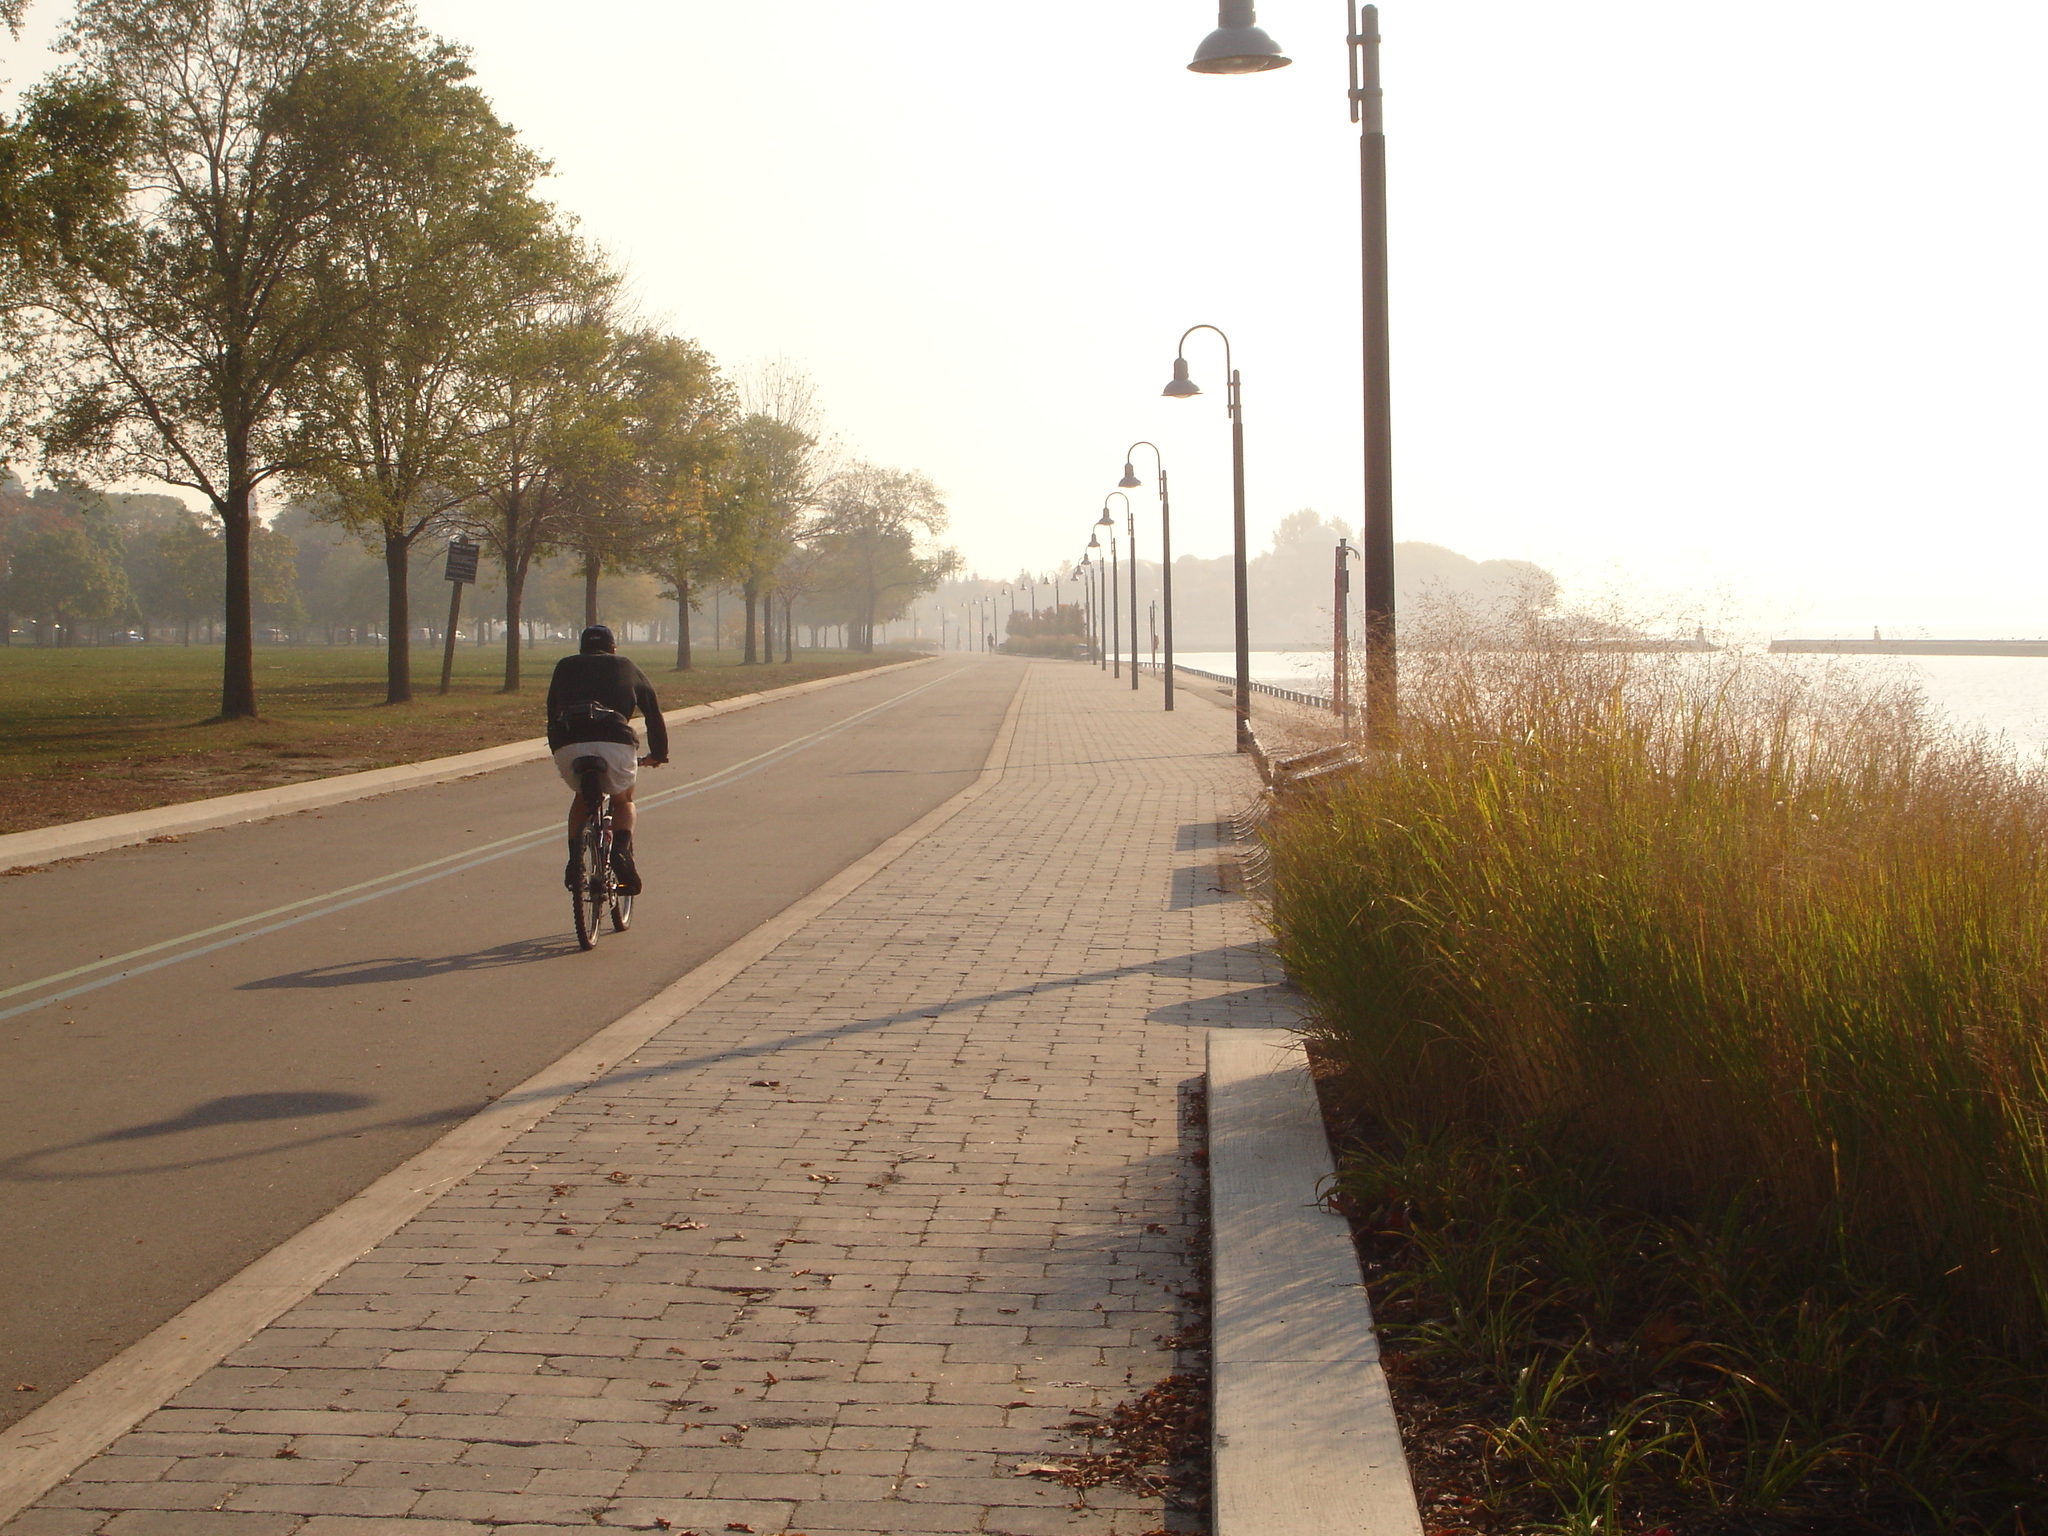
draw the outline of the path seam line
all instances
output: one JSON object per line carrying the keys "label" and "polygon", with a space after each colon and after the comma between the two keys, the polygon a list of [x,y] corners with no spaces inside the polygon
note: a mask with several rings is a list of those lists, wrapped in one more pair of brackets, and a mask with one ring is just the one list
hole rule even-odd
{"label": "path seam line", "polygon": [[604,1073],[870,879],[1002,781],[1031,671],[1026,664],[981,771],[972,783],[728,946],[262,1257],[4,1431],[0,1431],[0,1527],[41,1498],[80,1466],[414,1216],[576,1093],[601,1081]]}

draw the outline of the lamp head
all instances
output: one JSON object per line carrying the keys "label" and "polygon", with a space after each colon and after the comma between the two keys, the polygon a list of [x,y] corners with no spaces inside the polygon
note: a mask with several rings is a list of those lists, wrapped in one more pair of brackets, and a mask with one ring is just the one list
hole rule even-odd
{"label": "lamp head", "polygon": [[1124,466],[1123,478],[1118,482],[1119,488],[1126,489],[1138,488],[1141,483],[1135,475],[1133,466],[1128,460]]}
{"label": "lamp head", "polygon": [[1095,526],[1102,527],[1109,527],[1113,526],[1110,512],[1106,503]]}
{"label": "lamp head", "polygon": [[1189,377],[1188,365],[1185,358],[1182,356],[1175,359],[1173,380],[1162,390],[1162,396],[1174,398],[1186,398],[1200,395],[1202,391]]}
{"label": "lamp head", "polygon": [[1291,61],[1265,32],[1256,26],[1252,0],[1222,0],[1219,9],[1219,25],[1199,46],[1188,68],[1193,72],[1213,74],[1243,74],[1260,72],[1287,66]]}
{"label": "lamp head", "polygon": [[1091,536],[1087,548],[1091,550],[1097,550],[1101,547],[1098,536],[1091,529]]}

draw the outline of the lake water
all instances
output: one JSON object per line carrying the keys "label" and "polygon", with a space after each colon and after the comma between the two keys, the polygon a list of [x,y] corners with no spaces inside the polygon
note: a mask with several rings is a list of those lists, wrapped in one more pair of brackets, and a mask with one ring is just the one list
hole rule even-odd
{"label": "lake water", "polygon": [[[1775,659],[1804,668],[1823,666],[1888,678],[1904,677],[1918,683],[1933,704],[1958,720],[1982,726],[2006,736],[2020,749],[2048,750],[2048,657],[1896,657],[1851,655],[1831,657],[1790,656]],[[1330,662],[1328,652],[1253,652],[1251,660],[1254,680],[1320,695],[1328,695]],[[1179,663],[1228,676],[1234,672],[1234,657],[1229,652],[1177,654]]]}

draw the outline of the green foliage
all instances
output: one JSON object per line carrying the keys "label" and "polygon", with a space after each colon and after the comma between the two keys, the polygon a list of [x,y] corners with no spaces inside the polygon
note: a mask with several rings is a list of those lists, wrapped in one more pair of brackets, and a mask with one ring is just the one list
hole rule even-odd
{"label": "green foliage", "polygon": [[5,607],[53,626],[66,626],[75,621],[96,622],[118,616],[129,603],[128,583],[118,563],[79,520],[52,520],[20,541],[11,551],[5,584]]}
{"label": "green foliage", "polygon": [[99,244],[126,257],[40,264],[32,297],[51,323],[43,376],[63,383],[43,414],[42,431],[52,461],[187,486],[206,496],[225,527],[223,715],[254,715],[251,566],[253,498],[262,484],[317,457],[295,403],[310,377],[334,359],[369,300],[353,237],[409,198],[449,137],[426,106],[463,73],[460,53],[421,34],[400,0],[80,0],[68,40],[78,63],[50,87],[118,104],[129,129],[111,164],[129,195],[125,218]]}

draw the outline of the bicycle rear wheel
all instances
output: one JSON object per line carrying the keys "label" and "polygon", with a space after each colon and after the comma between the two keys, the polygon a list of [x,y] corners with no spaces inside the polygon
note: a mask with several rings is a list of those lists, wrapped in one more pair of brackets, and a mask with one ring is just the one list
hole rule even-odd
{"label": "bicycle rear wheel", "polygon": [[576,934],[580,948],[587,951],[594,948],[601,928],[603,912],[612,892],[607,851],[604,847],[600,831],[594,822],[587,825],[579,840],[580,862],[577,886],[573,894]]}
{"label": "bicycle rear wheel", "polygon": [[610,915],[613,932],[625,932],[630,926],[634,898],[626,894],[615,892],[610,904]]}

